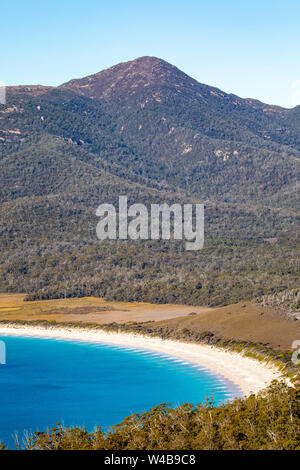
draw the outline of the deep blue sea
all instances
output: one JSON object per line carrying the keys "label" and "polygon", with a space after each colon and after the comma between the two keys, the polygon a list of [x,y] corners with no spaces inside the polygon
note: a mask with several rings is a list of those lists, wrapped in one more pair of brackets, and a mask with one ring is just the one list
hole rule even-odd
{"label": "deep blue sea", "polygon": [[0,441],[4,442],[12,449],[14,445],[14,432],[18,433],[21,440],[25,430],[31,431],[44,430],[59,422],[67,426],[82,425],[91,431],[99,424],[105,429],[133,413],[145,411],[160,403],[169,403],[174,406],[187,402],[195,404],[203,402],[213,391],[216,405],[240,395],[240,391],[224,379],[207,370],[188,362],[154,352],[108,345],[48,339],[6,336],[0,336],[6,345],[7,363],[0,366]]}

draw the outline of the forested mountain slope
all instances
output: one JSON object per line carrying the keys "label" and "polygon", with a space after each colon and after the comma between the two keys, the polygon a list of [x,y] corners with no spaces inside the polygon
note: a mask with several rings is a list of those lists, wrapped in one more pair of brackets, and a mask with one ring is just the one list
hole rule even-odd
{"label": "forested mountain slope", "polygon": [[[170,64],[152,57],[143,57],[79,80],[73,80],[57,88],[37,86],[12,87],[7,89],[7,105],[0,105],[0,137],[1,251],[0,290],[25,291],[36,297],[95,294],[120,299],[216,304],[242,299],[295,287],[297,283],[297,184],[300,149],[300,106],[290,110],[238,97],[197,82]],[[127,194],[130,202],[206,202],[205,249],[198,252],[188,254],[180,242],[98,242],[95,233],[96,222],[95,209],[102,202],[117,203],[119,194]]]}

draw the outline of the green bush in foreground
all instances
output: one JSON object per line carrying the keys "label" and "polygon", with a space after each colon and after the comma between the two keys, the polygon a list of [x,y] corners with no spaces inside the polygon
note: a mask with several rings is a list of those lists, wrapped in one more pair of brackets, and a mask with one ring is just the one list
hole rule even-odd
{"label": "green bush in foreground", "polygon": [[299,383],[294,387],[290,387],[283,383],[273,382],[271,386],[257,395],[252,395],[245,399],[236,399],[230,403],[216,407],[211,400],[194,407],[188,403],[174,409],[165,404],[161,404],[143,414],[135,414],[124,419],[120,424],[116,425],[107,433],[102,432],[101,428],[97,428],[95,432],[89,433],[83,428],[64,428],[59,425],[45,432],[37,432],[26,441],[25,449],[32,450],[180,450],[193,450],[200,449],[223,450],[229,449],[238,450],[277,449],[300,450],[300,390]]}

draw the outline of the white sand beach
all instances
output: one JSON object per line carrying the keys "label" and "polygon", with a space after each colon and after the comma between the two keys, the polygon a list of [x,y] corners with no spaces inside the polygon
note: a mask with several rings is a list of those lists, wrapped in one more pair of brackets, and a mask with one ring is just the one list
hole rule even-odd
{"label": "white sand beach", "polygon": [[252,393],[256,393],[270,384],[272,380],[281,378],[281,372],[273,365],[269,365],[235,352],[228,351],[212,346],[180,342],[176,341],[144,336],[140,334],[107,332],[95,329],[85,329],[62,327],[51,327],[8,325],[2,325],[0,328],[0,337],[8,335],[58,339],[63,340],[80,341],[96,343],[116,345],[153,351],[191,362],[206,368],[230,381],[239,387],[244,395],[247,396]]}

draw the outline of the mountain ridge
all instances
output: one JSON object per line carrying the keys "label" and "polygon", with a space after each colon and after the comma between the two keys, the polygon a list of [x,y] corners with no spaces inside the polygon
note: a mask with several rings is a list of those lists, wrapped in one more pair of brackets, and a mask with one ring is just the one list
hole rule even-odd
{"label": "mountain ridge", "polygon": [[[160,58],[153,56],[142,56],[135,59],[119,63],[95,73],[79,78],[74,78],[57,86],[37,85],[25,85],[9,86],[7,87],[8,91],[18,92],[40,92],[38,93],[46,92],[52,89],[75,89],[85,95],[84,90],[79,90],[81,82],[85,86],[86,82],[92,81],[114,72],[118,73],[123,69],[134,69],[134,75],[141,74],[144,69],[145,77],[150,76],[154,66],[160,66],[165,70],[169,69],[178,72],[182,77],[184,76],[198,85],[209,88],[224,95],[233,97],[243,101],[253,107],[258,108],[265,107],[265,111],[270,108],[274,111],[289,111],[298,107],[287,108],[274,104],[266,104],[260,100],[249,97],[247,98],[242,98],[235,94],[226,92],[217,87],[202,83],[183,72],[177,67]],[[155,77],[157,80],[157,73]]]}
{"label": "mountain ridge", "polygon": [[[95,294],[113,299],[220,305],[292,288],[297,286],[297,200],[298,162],[300,155],[300,106],[290,111],[229,95],[207,85],[200,84],[176,68],[159,59],[150,57],[128,62],[95,74],[95,80],[75,79],[59,87],[26,86],[7,89],[7,105],[0,105],[0,183],[1,213],[0,290],[28,292],[31,299]],[[100,243],[95,236],[96,208],[102,202],[117,203],[119,194],[127,194],[130,202],[205,203],[205,248],[195,253],[186,253],[181,243],[154,241],[134,243]]]}

